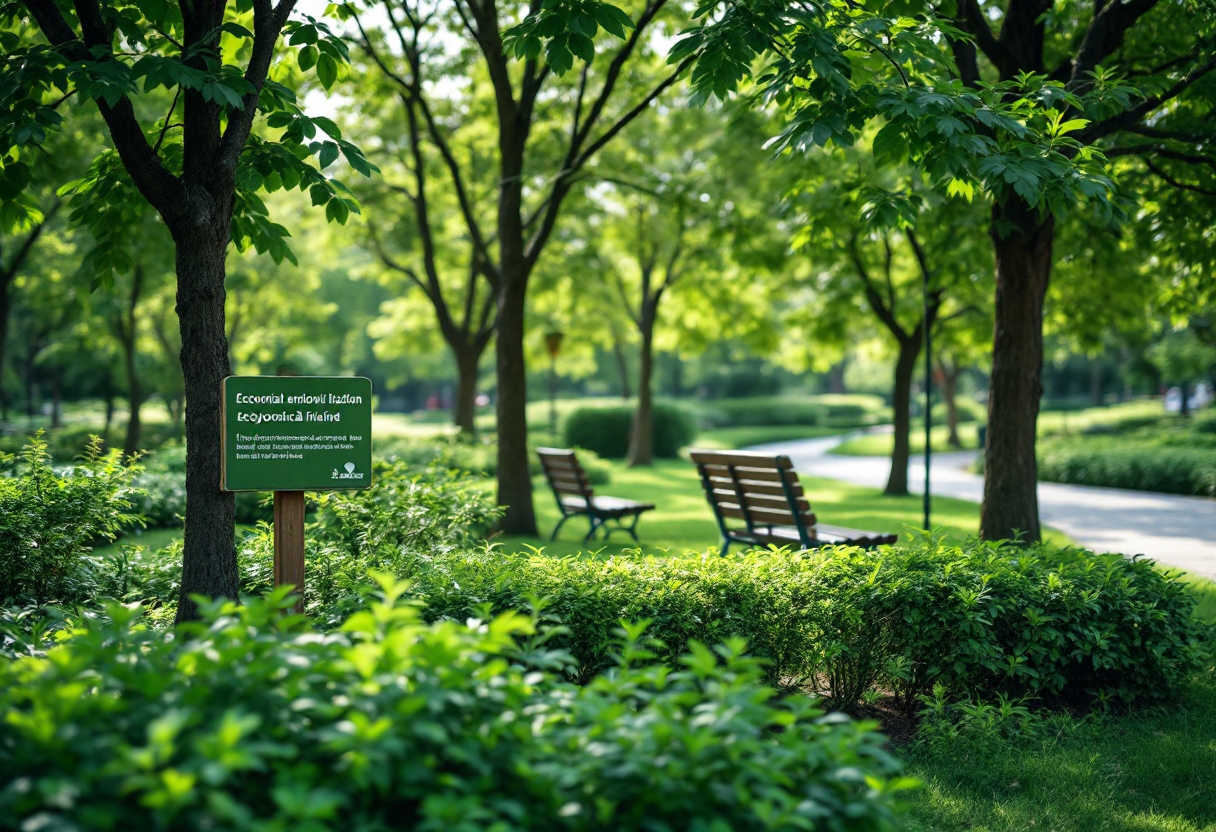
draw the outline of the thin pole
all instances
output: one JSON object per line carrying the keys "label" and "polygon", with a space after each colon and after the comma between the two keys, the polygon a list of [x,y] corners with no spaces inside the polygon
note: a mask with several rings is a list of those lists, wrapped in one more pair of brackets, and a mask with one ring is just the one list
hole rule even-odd
{"label": "thin pole", "polygon": [[273,567],[275,586],[292,585],[298,598],[293,611],[300,613],[304,612],[305,524],[305,495],[303,491],[275,491],[273,515],[274,558]]}
{"label": "thin pole", "polygon": [[925,397],[924,410],[925,432],[923,512],[924,518],[924,530],[931,531],[931,499],[930,488],[931,450],[931,431],[932,427],[931,406],[932,380],[932,344],[929,311],[929,276],[926,269],[922,269],[923,303],[922,317],[924,332],[923,336],[925,351]]}
{"label": "thin pole", "polygon": [[560,444],[557,428],[557,414],[556,405],[557,387],[556,364],[556,355],[551,353],[549,395],[550,401],[549,416],[551,440],[554,445]]}

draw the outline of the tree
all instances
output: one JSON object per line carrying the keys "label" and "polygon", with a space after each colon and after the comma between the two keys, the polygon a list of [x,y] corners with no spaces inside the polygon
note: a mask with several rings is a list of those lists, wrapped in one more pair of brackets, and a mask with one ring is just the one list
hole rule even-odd
{"label": "tree", "polygon": [[963,201],[920,192],[897,181],[908,172],[868,167],[866,152],[838,152],[806,165],[809,175],[802,177],[793,200],[802,226],[793,244],[808,254],[816,271],[813,281],[815,295],[807,322],[819,337],[844,345],[857,342],[864,329],[861,322],[869,313],[893,344],[896,356],[892,382],[893,440],[891,470],[883,493],[896,497],[908,494],[912,392],[926,329],[937,332],[977,312],[974,297],[983,282],[987,264],[976,253],[973,213]]}
{"label": "tree", "polygon": [[[529,280],[557,225],[564,203],[589,162],[675,82],[681,70],[653,66],[651,35],[668,9],[667,0],[645,0],[635,17],[611,5],[594,0],[580,3],[567,22],[566,9],[488,0],[455,0],[450,5],[412,0],[383,0],[367,5],[382,11],[386,21],[385,34],[373,36],[362,16],[356,16],[363,46],[373,62],[393,84],[408,116],[418,122],[417,133],[438,153],[458,203],[461,221],[473,252],[466,262],[470,275],[480,274],[494,289],[498,450],[498,502],[505,508],[500,528],[511,533],[537,533],[527,448],[525,320]],[[463,128],[459,119],[441,123],[433,97],[456,86],[435,82],[454,71],[468,80],[469,96],[477,96],[486,84],[492,105],[493,183],[487,201],[494,210],[483,217],[472,197],[471,162],[453,151],[453,133]],[[575,81],[566,76],[577,56],[583,64]],[[568,24],[576,28],[553,39],[549,33]],[[425,159],[413,159],[414,173],[426,170]],[[597,54],[605,68],[592,72]],[[424,191],[415,181],[415,197]],[[610,37],[595,38],[601,29]],[[423,284],[434,287],[429,274]]]}
{"label": "tree", "polygon": [[990,234],[996,265],[995,320],[981,533],[985,538],[1039,539],[1034,444],[1041,387],[1043,305],[1050,279],[1056,223],[1080,200],[1112,208],[1115,201],[1106,158],[1134,157],[1185,187],[1198,168],[1212,166],[1210,116],[1216,60],[1210,49],[1216,12],[1211,3],[1177,4],[1148,0],[1093,5],[1053,4],[1050,0],[960,1],[937,6],[919,1],[861,6],[841,0],[810,7],[781,0],[720,0],[699,8],[707,23],[687,32],[669,59],[695,59],[691,79],[704,96],[727,96],[758,64],[765,67],[759,82],[768,99],[783,102],[790,118],[776,145],[799,152],[831,143],[850,147],[867,123],[882,124],[873,144],[876,158],[893,163],[912,162],[933,182],[967,196],[980,189],[991,197]]}
{"label": "tree", "polygon": [[[20,152],[40,144],[64,119],[57,109],[69,96],[93,102],[105,122],[113,149],[100,156],[77,191],[76,220],[90,227],[101,248],[96,259],[99,281],[133,266],[121,232],[107,225],[113,202],[143,198],[154,208],[174,239],[182,367],[185,381],[188,502],[178,620],[190,619],[197,613],[192,595],[236,597],[238,585],[232,495],[220,491],[220,382],[229,372],[224,323],[225,257],[230,242],[290,260],[285,229],[270,221],[257,190],[308,189],[314,204],[325,204],[328,218],[342,222],[357,205],[341,185],[304,160],[315,155],[323,169],[343,155],[352,168],[369,175],[371,167],[331,120],[305,116],[290,87],[269,77],[280,36],[287,33],[301,70],[313,69],[324,87],[333,85],[346,52],[343,42],[313,18],[289,20],[296,0],[236,0],[192,0],[175,4],[149,0],[119,6],[97,0],[78,0],[70,17],[52,0],[26,0],[6,8],[6,17],[17,17],[17,33],[3,32],[3,74],[9,81],[0,92],[0,155],[7,169],[21,167]],[[281,77],[299,83],[290,66],[279,65]],[[46,42],[39,42],[25,25],[31,21]],[[261,132],[254,132],[259,113],[266,115]],[[148,112],[165,114],[156,121],[144,117]]]}

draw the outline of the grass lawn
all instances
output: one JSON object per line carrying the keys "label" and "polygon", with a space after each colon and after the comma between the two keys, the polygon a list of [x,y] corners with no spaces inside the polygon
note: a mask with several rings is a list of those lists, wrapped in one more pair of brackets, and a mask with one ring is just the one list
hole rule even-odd
{"label": "grass lawn", "polygon": [[[700,551],[719,544],[719,534],[693,466],[685,461],[662,460],[650,468],[629,469],[619,463],[612,463],[613,475],[611,484],[597,488],[598,493],[654,503],[657,509],[643,516],[638,529],[645,553]],[[824,523],[874,531],[904,532],[906,526],[920,527],[921,496],[895,498],[882,496],[879,491],[837,481],[803,476],[802,481],[817,517]],[[607,555],[636,548],[631,539],[621,532],[612,536],[610,544],[599,541],[585,548],[581,542],[588,525],[578,518],[566,522],[557,541],[550,542],[547,536],[559,519],[550,488],[539,477],[534,480],[538,521],[544,538],[510,537],[499,539],[508,549],[534,545],[556,555],[572,554],[590,548]],[[978,531],[979,505],[965,501],[936,497],[932,500],[935,525],[946,533],[947,539],[960,542]],[[1068,542],[1062,535],[1052,532],[1057,543]]]}
{"label": "grass lawn", "polygon": [[[894,438],[892,433],[873,433],[854,437],[833,448],[830,453],[853,456],[889,456],[893,451]],[[977,425],[973,423],[966,423],[959,426],[959,437],[964,449],[978,449]],[[933,451],[938,452],[952,452],[960,449],[950,447],[947,443],[948,430],[943,425],[933,428]],[[924,449],[924,427],[913,425],[910,437],[910,445],[912,453],[921,453]]]}
{"label": "grass lawn", "polygon": [[908,772],[926,785],[910,796],[910,822],[906,828],[915,832],[1023,832],[1027,830],[1066,832],[1203,832],[1216,831],[1216,681],[1210,673],[1190,687],[1180,702],[1137,714],[1083,722],[1063,720],[1058,727],[1072,730],[1046,730],[1041,736],[979,748],[957,741],[943,753],[903,752]]}

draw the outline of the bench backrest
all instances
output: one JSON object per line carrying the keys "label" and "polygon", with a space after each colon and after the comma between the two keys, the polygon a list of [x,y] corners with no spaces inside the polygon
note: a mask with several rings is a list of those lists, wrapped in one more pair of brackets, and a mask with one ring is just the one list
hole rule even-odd
{"label": "bench backrest", "polygon": [[589,501],[593,496],[593,491],[584,470],[580,464],[574,451],[568,449],[538,448],[537,452],[542,464],[543,471],[560,504],[562,495],[568,495],[582,497]]}
{"label": "bench backrest", "polygon": [[713,451],[691,450],[690,457],[697,467],[707,498],[724,533],[726,529],[725,519],[743,520],[749,532],[771,526],[787,526],[797,528],[804,545],[812,538],[816,521],[789,456],[760,454],[736,451]]}

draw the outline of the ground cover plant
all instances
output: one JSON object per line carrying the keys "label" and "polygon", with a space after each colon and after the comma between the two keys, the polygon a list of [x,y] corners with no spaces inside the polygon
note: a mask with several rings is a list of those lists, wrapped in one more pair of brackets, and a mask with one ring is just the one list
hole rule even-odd
{"label": "ground cover plant", "polygon": [[616,668],[583,688],[562,680],[564,657],[533,618],[513,613],[482,620],[423,625],[417,608],[401,600],[406,587],[384,578],[380,595],[335,633],[321,636],[301,616],[281,616],[285,591],[244,603],[200,604],[204,621],[167,635],[139,625],[139,610],[112,605],[107,620],[79,632],[41,657],[0,662],[0,829],[298,829],[369,828],[538,830],[809,829],[889,830],[896,825],[888,794],[905,785],[873,726],[823,714],[803,697],[774,700],[737,640],[713,651],[697,644],[674,666],[654,664],[640,627],[625,627],[615,645]]}

